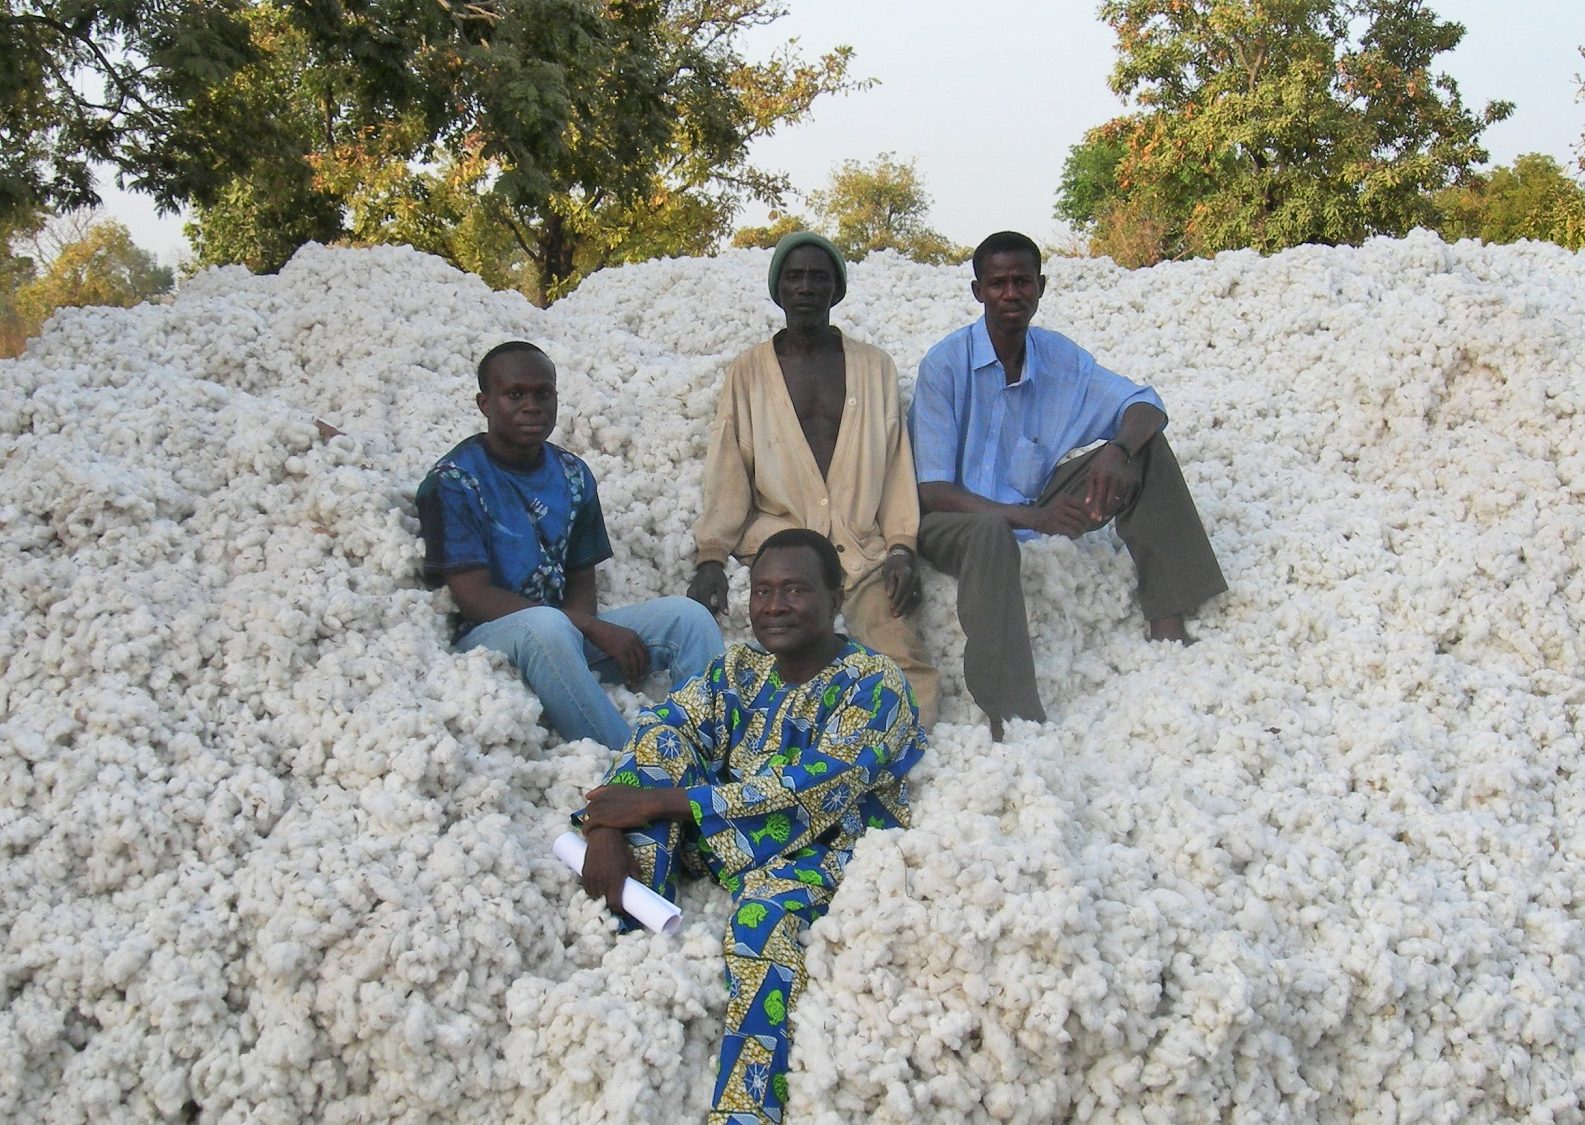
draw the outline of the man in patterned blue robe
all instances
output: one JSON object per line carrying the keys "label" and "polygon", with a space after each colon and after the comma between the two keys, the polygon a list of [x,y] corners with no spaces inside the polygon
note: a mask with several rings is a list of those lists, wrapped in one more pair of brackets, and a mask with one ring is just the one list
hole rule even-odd
{"label": "man in patterned blue robe", "polygon": [[830,542],[814,531],[793,528],[769,537],[750,568],[750,621],[763,651],[736,644],[697,678],[642,715],[623,755],[577,816],[588,844],[583,876],[585,891],[619,911],[622,879],[631,874],[665,896],[675,899],[678,868],[708,872],[732,894],[735,906],[724,940],[729,1001],[710,1118],[716,1124],[780,1121],[787,1094],[790,1011],[806,980],[799,933],[827,910],[857,839],[867,830],[907,826],[909,815],[906,776],[926,746],[912,692],[894,662],[834,632],[842,597],[842,565]]}

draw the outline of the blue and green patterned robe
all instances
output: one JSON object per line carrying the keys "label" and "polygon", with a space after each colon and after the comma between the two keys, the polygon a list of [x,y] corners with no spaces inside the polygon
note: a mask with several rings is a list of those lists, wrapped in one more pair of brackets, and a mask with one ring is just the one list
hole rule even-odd
{"label": "blue and green patterned robe", "polygon": [[675,900],[677,867],[710,872],[734,897],[734,910],[724,941],[729,1002],[711,1115],[712,1123],[781,1121],[789,1053],[788,1015],[805,981],[799,933],[825,912],[856,841],[866,829],[908,825],[907,774],[926,746],[912,692],[892,660],[849,640],[835,659],[807,682],[790,686],[779,678],[772,655],[735,645],[700,675],[642,714],[623,754],[604,783],[687,789],[693,822],[661,821],[627,834],[644,882]]}

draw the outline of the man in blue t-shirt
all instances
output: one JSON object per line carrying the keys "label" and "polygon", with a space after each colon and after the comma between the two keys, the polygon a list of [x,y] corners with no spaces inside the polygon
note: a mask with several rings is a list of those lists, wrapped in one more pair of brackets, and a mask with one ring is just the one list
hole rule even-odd
{"label": "man in blue t-shirt", "polygon": [[725,647],[712,613],[687,597],[668,597],[603,612],[598,611],[594,567],[612,556],[594,479],[584,461],[548,441],[557,419],[556,368],[547,355],[532,343],[513,341],[492,348],[479,363],[477,404],[487,421],[486,431],[464,440],[435,464],[418,489],[417,502],[426,551],[424,575],[432,584],[446,584],[460,612],[454,642],[459,651],[484,646],[506,654],[529,689],[540,697],[547,720],[565,739],[593,738],[615,751],[624,746],[631,730],[597,680],[639,682],[654,668],[669,669],[673,688],[701,672]]}
{"label": "man in blue t-shirt", "polygon": [[[1183,615],[1227,587],[1173,453],[1161,433],[1168,419],[1159,395],[1097,364],[1092,356],[1062,334],[1030,326],[1046,283],[1038,247],[1025,235],[1007,231],[988,236],[974,252],[972,293],[984,307],[984,318],[944,338],[921,361],[909,417],[922,514],[918,542],[921,556],[959,580],[958,613],[966,635],[964,663],[967,686],[999,739],[1005,718],[1045,719],[1036,684],[1020,572],[1018,543],[1044,534],[1076,538],[1112,520],[1136,562],[1142,606],[1151,638],[1191,643]],[[1106,445],[1064,463],[1067,453],[1103,439]]]}

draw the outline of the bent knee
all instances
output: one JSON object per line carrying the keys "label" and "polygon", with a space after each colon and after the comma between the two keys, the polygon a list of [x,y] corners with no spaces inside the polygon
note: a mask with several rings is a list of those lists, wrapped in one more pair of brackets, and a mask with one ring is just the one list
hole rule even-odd
{"label": "bent knee", "polygon": [[714,624],[714,616],[708,608],[690,597],[679,595],[670,595],[656,599],[655,604],[684,624],[696,627],[707,623]]}
{"label": "bent knee", "polygon": [[703,605],[689,597],[672,595],[657,600],[670,616],[676,642],[694,645],[713,644],[719,648],[721,641],[720,628],[713,613]]}
{"label": "bent knee", "polygon": [[1018,557],[1019,546],[1014,529],[1006,518],[993,512],[980,512],[970,514],[968,522],[968,535],[973,549],[983,552]]}
{"label": "bent knee", "polygon": [[512,644],[519,650],[557,650],[573,647],[581,654],[583,643],[582,634],[561,609],[547,606],[534,606],[513,612],[500,620],[502,624],[510,629]]}

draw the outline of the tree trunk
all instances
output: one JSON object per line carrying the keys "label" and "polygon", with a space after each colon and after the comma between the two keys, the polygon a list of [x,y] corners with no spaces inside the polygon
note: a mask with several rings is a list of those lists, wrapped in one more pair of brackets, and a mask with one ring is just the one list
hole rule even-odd
{"label": "tree trunk", "polygon": [[575,241],[561,216],[551,214],[546,216],[536,236],[541,276],[542,297],[546,305],[562,294],[562,287],[575,273],[574,259]]}

